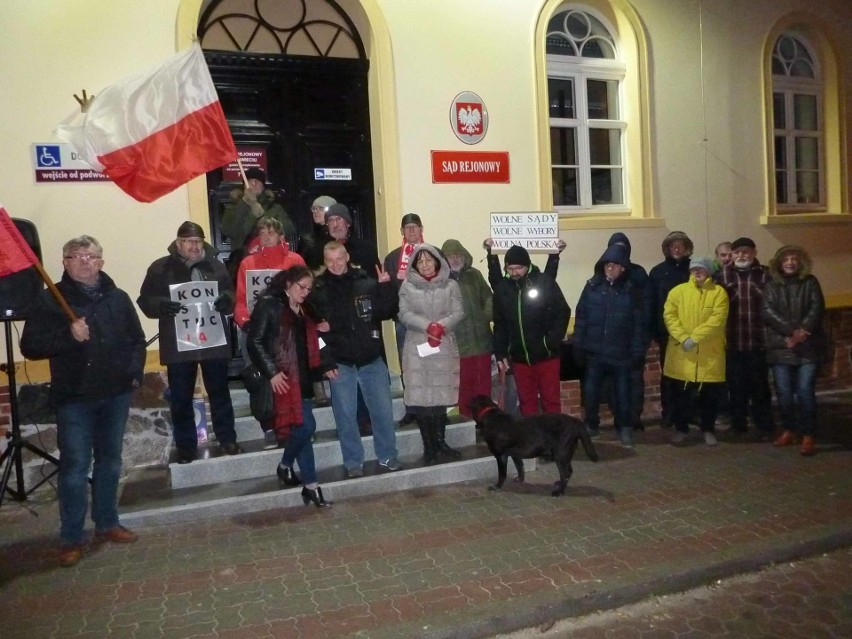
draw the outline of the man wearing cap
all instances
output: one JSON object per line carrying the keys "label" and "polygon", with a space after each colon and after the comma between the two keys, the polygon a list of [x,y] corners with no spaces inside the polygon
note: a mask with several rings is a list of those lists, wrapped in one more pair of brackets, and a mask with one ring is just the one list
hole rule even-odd
{"label": "man wearing cap", "polygon": [[322,246],[330,240],[325,223],[325,215],[330,206],[338,202],[332,197],[327,195],[321,195],[314,199],[311,206],[312,226],[311,232],[302,235],[299,240],[297,251],[305,260],[308,267],[315,271],[323,267]]}
{"label": "man wearing cap", "polygon": [[281,222],[283,235],[291,248],[295,249],[297,238],[296,227],[280,203],[276,201],[275,194],[266,188],[266,173],[261,169],[254,167],[246,171],[247,188],[234,188],[230,194],[230,201],[225,207],[222,219],[221,232],[230,238],[231,246],[231,255],[229,259],[229,267],[235,275],[240,260],[246,255],[259,249],[256,227],[257,221],[264,216],[273,217]]}
{"label": "man wearing cap", "polygon": [[[405,279],[415,247],[423,242],[423,227],[421,219],[417,213],[408,213],[402,217],[401,226],[402,244],[387,255],[384,260],[384,270],[389,274],[397,292],[398,293]],[[405,326],[395,318],[395,333],[400,365],[402,361],[402,353],[406,332]],[[407,425],[415,421],[415,416],[406,408],[406,412],[399,425]]]}
{"label": "man wearing cap", "polygon": [[560,359],[560,346],[567,329],[571,311],[556,281],[532,265],[528,251],[521,246],[512,246],[506,253],[504,261],[508,277],[498,282],[494,292],[494,334],[495,354],[500,371],[506,371],[511,363],[517,386],[521,414],[531,415],[539,413],[539,401],[543,412],[561,413],[559,385]]}
{"label": "man wearing cap", "polygon": [[[189,463],[197,458],[197,436],[194,417],[193,398],[199,364],[205,387],[209,397],[213,429],[220,447],[225,454],[233,455],[243,452],[236,442],[233,410],[228,383],[228,367],[231,351],[230,344],[184,351],[178,349],[174,319],[183,308],[180,302],[172,301],[170,295],[170,285],[196,281],[214,281],[218,283],[218,296],[213,304],[221,326],[227,327],[226,315],[233,311],[235,299],[233,283],[225,267],[216,257],[219,251],[204,241],[205,235],[200,225],[187,221],[180,225],[176,238],[168,248],[168,255],[153,262],[147,271],[137,303],[147,317],[159,320],[160,363],[167,366],[173,432],[179,463]],[[230,331],[225,330],[226,341],[230,342]]]}
{"label": "man wearing cap", "polygon": [[687,439],[693,397],[696,398],[704,440],[709,447],[718,444],[714,434],[719,390],[725,379],[725,328],[728,315],[728,298],[723,288],[713,281],[712,276],[717,267],[709,257],[697,257],[690,260],[690,277],[688,282],[678,285],[671,290],[664,305],[664,320],[669,335],[663,372],[673,391],[673,423],[676,429],[671,442],[677,446]]}
{"label": "man wearing cap", "polygon": [[763,304],[763,290],[770,280],[768,270],[758,262],[756,246],[752,238],[742,237],[732,241],[732,262],[720,270],[715,277],[728,293],[730,305],[727,327],[727,354],[726,375],[728,383],[732,431],[734,435],[745,434],[750,411],[761,440],[770,441],[774,432],[774,423],[771,411],[771,392],[769,387],[765,340],[765,328],[761,315]]}
{"label": "man wearing cap", "polygon": [[369,241],[351,235],[351,230],[353,223],[352,217],[348,207],[340,203],[334,203],[328,207],[324,214],[326,227],[324,231],[315,229],[314,235],[309,243],[310,247],[302,254],[308,266],[313,269],[319,269],[324,264],[323,249],[329,241],[335,240],[344,245],[349,256],[352,264],[360,267],[367,273],[368,277],[376,278],[376,266],[380,264],[377,247]]}
{"label": "man wearing cap", "polygon": [[[648,277],[646,308],[649,315],[648,322],[651,336],[658,344],[660,362],[665,362],[668,334],[663,317],[664,306],[669,293],[675,286],[688,282],[690,275],[689,270],[690,258],[694,249],[693,241],[683,231],[673,231],[664,238],[661,247],[665,259],[650,270]],[[673,392],[669,380],[661,380],[660,395],[662,426],[668,427],[672,424]]]}

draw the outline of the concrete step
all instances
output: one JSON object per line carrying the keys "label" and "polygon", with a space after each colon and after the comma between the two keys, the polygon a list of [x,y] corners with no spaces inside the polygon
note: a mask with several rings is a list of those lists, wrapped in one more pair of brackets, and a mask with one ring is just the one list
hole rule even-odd
{"label": "concrete step", "polygon": [[[223,455],[215,444],[201,447],[199,451],[200,459],[185,465],[177,464],[174,450],[169,468],[172,488],[179,489],[219,484],[226,482],[274,475],[276,467],[281,457],[281,449],[263,450],[263,439],[258,437],[261,429],[256,424],[255,439],[240,442],[246,453],[233,456]],[[315,460],[318,471],[342,466],[342,457],[335,431],[326,430],[316,435],[314,446]],[[474,445],[476,438],[474,422],[457,418],[446,427],[446,442],[454,448]],[[416,426],[398,429],[396,439],[399,458],[422,456],[422,439]],[[364,436],[362,439],[366,461],[376,459],[372,436]]]}
{"label": "concrete step", "polygon": [[[179,523],[212,517],[220,518],[279,508],[304,507],[299,488],[279,489],[273,466],[263,477],[225,482],[221,484],[174,490],[169,484],[168,467],[135,468],[123,485],[119,505],[123,524],[133,527]],[[496,462],[482,443],[461,448],[462,460],[424,467],[420,456],[401,458],[406,469],[394,473],[380,472],[376,461],[365,463],[365,477],[345,480],[341,466],[318,472],[325,498],[344,508],[347,500],[405,490],[430,488],[442,485],[474,480],[481,481],[483,491],[497,479]],[[526,471],[536,470],[536,460],[525,460]],[[514,467],[509,463],[509,479],[516,477]],[[551,465],[555,481],[557,474],[555,466]]]}

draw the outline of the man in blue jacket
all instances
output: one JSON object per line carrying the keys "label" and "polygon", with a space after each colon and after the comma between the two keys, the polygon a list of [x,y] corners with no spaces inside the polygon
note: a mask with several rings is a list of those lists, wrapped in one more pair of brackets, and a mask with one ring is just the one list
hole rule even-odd
{"label": "man in blue jacket", "polygon": [[117,490],[122,464],[123,437],[129,411],[131,391],[141,384],[145,359],[145,337],[130,298],[102,271],[103,249],[95,238],[85,235],[67,242],[63,248],[64,273],[57,288],[78,318],[71,322],[49,291],[43,291],[25,325],[20,345],[22,354],[29,359],[50,359],[51,401],[56,406],[58,445],[61,457],[58,492],[61,525],[59,563],[65,567],[73,566],[83,557],[85,520],[88,506],[88,474],[91,466],[92,516],[97,540],[118,543],[132,543],[138,538],[134,532],[120,525],[117,507]]}

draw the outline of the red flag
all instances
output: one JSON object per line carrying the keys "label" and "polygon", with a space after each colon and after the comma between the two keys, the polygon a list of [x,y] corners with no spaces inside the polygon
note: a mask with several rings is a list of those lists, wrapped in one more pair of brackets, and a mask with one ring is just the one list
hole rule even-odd
{"label": "red flag", "polygon": [[0,277],[4,277],[13,273],[21,271],[38,263],[38,259],[17,228],[5,209],[0,204]]}
{"label": "red flag", "polygon": [[195,44],[171,57],[154,70],[122,80],[98,93],[87,110],[82,126],[60,126],[56,134],[73,145],[81,157],[96,170],[104,172],[123,190],[139,201],[151,202],[196,177],[237,159],[236,149],[200,46]]}

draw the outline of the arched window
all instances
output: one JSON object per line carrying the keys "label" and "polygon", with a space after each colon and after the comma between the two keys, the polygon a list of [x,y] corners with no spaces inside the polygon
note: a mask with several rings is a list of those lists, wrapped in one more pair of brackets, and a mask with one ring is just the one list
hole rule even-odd
{"label": "arched window", "polygon": [[551,173],[554,208],[561,211],[624,211],[628,204],[626,196],[625,131],[622,84],[625,76],[626,65],[619,58],[619,48],[612,28],[589,8],[577,6],[561,10],[550,19],[547,27],[545,48],[547,64]]}
{"label": "arched window", "polygon": [[785,32],[776,40],[772,54],[771,66],[772,72],[775,190],[775,200],[778,213],[825,209],[825,139],[822,102],[822,83],[819,65],[812,48],[800,34]]}

